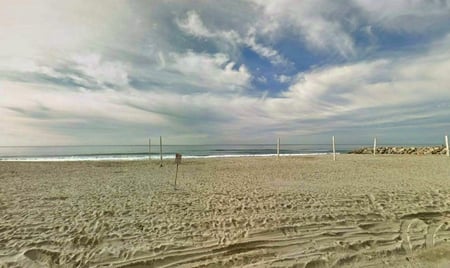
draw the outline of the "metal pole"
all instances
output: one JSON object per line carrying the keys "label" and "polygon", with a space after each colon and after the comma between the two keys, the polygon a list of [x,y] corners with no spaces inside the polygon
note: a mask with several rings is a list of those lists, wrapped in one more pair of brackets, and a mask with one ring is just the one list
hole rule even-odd
{"label": "metal pole", "polygon": [[162,136],[160,136],[160,167],[164,166],[163,165],[163,158],[162,143]]}
{"label": "metal pole", "polygon": [[376,152],[377,140],[375,136],[374,140],[373,151],[373,155],[376,155]]}
{"label": "metal pole", "polygon": [[277,158],[279,158],[280,152],[280,139],[278,136],[277,143]]}
{"label": "metal pole", "polygon": [[332,136],[332,142],[333,156],[333,160],[336,161],[336,157],[335,144],[335,136]]}
{"label": "metal pole", "polygon": [[446,148],[447,152],[446,150],[446,154],[449,158],[450,154],[449,147],[448,137],[446,134],[445,138]]}
{"label": "metal pole", "polygon": [[178,162],[176,165],[176,174],[175,178],[174,189],[176,190],[177,177],[178,169]]}

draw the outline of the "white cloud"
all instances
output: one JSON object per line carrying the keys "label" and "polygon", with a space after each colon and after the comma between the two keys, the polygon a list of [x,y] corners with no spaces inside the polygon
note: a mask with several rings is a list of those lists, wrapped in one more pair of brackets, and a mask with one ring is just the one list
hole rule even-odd
{"label": "white cloud", "polygon": [[166,61],[163,53],[160,51],[159,53],[158,51],[158,56],[160,63],[161,68],[165,68],[166,66]]}
{"label": "white cloud", "polygon": [[13,75],[16,79],[33,81],[34,79],[52,80],[47,83],[59,81],[69,81],[82,87],[93,88],[99,88],[118,87],[122,88],[128,86],[128,75],[125,64],[115,61],[105,61],[101,59],[100,55],[96,54],[84,54],[70,57],[66,60],[40,62],[29,59],[18,58],[6,59],[0,63],[0,74]]}
{"label": "white cloud", "polygon": [[186,33],[197,37],[214,39],[217,42],[227,42],[233,47],[246,46],[250,48],[259,55],[270,60],[274,64],[278,65],[279,64],[285,65],[289,63],[284,57],[279,54],[279,52],[272,48],[264,45],[256,41],[256,30],[252,27],[248,29],[246,35],[242,37],[236,30],[209,30],[204,24],[200,16],[194,11],[192,10],[186,13],[186,19],[178,19],[176,20],[178,27]]}
{"label": "white cloud", "polygon": [[390,31],[425,32],[433,28],[440,23],[449,23],[450,19],[450,5],[448,1],[444,0],[445,1],[409,0],[399,0],[395,1],[383,0],[376,1],[366,0],[353,0],[356,6],[362,9],[364,16],[369,19],[370,23],[376,25],[380,25],[385,29]]}
{"label": "white cloud", "polygon": [[274,49],[256,42],[255,33],[254,35],[253,30],[251,30],[247,37],[242,41],[245,45],[249,46],[252,50],[261,56],[270,60],[272,64],[277,65],[287,65],[290,63]]}
{"label": "white cloud", "polygon": [[184,54],[171,54],[172,62],[165,67],[169,71],[175,71],[179,73],[184,81],[192,85],[202,88],[208,89],[212,91],[238,91],[243,89],[248,86],[251,76],[247,69],[244,65],[236,66],[236,64],[229,59],[227,55],[218,53],[214,55],[204,54],[197,54],[193,52],[188,52]]}
{"label": "white cloud", "polygon": [[[8,135],[11,144],[21,144],[25,142],[21,140],[23,136],[31,137],[36,134],[34,142],[28,144],[63,144],[82,143],[86,140],[78,140],[74,137],[80,138],[81,133],[85,128],[89,128],[89,134],[99,142],[103,139],[97,136],[95,129],[100,130],[102,124],[111,124],[111,127],[124,124],[131,125],[149,124],[164,125],[166,121],[164,117],[157,113],[146,112],[124,105],[123,101],[136,96],[140,92],[132,91],[116,91],[112,90],[92,91],[72,91],[56,86],[49,87],[48,85],[13,82],[1,82],[0,87],[1,96],[0,103],[1,113],[8,115],[4,126],[10,130],[17,129],[23,129],[27,131],[19,135],[14,131],[16,137]],[[58,139],[43,139],[44,134],[48,137],[58,137]],[[115,131],[121,132],[123,130],[117,129]]]}
{"label": "white cloud", "polygon": [[[118,91],[112,90],[88,91],[68,91],[58,86],[2,81],[0,85],[0,110],[6,117],[4,125],[9,130],[4,140],[12,144],[20,144],[24,136],[11,134],[17,130],[26,131],[31,143],[34,133],[37,140],[52,137],[54,142],[78,143],[73,137],[77,127],[89,126],[95,129],[98,121],[114,125],[141,126],[149,125],[168,136],[182,133],[186,139],[200,136],[209,141],[228,142],[239,140],[245,142],[267,142],[276,135],[283,135],[287,140],[302,135],[313,136],[339,129],[356,129],[364,127],[362,131],[369,131],[380,126],[391,125],[390,130],[402,127],[413,127],[415,122],[419,122],[416,127],[446,129],[441,119],[449,116],[450,93],[445,89],[450,82],[448,71],[450,67],[450,58],[447,42],[440,42],[427,53],[398,59],[384,59],[327,67],[297,74],[287,92],[280,96],[261,98],[237,94],[230,97],[230,92],[236,92],[236,88],[245,88],[250,78],[244,67],[237,66],[224,54],[209,55],[190,52],[183,54],[170,54],[166,60],[166,68],[159,71],[162,76],[172,74],[170,83],[182,88],[186,85],[206,86],[211,91],[139,91],[132,89]],[[88,57],[78,63],[89,66],[98,63],[97,59]],[[137,135],[131,139],[136,142],[146,137]],[[118,127],[113,130],[120,134],[124,132]],[[96,136],[95,131],[91,131],[91,136]]]}
{"label": "white cloud", "polygon": [[115,61],[116,62],[103,61],[100,55],[96,54],[88,54],[86,55],[75,55],[72,59],[75,65],[73,68],[80,71],[85,75],[95,80],[99,86],[105,86],[112,85],[114,86],[123,87],[128,85],[128,74],[126,70],[127,68],[123,63]]}
{"label": "white cloud", "polygon": [[127,3],[120,1],[108,1],[108,9],[103,2],[97,1],[86,3],[71,0],[65,1],[45,0],[47,1],[32,2],[19,0],[17,1],[2,2],[0,10],[0,51],[0,57],[16,57],[36,59],[38,57],[46,59],[56,57],[61,53],[72,53],[82,48],[90,48],[97,47],[103,42],[111,40],[118,33],[125,32],[123,28],[117,26],[117,22],[128,22]]}
{"label": "white cloud", "polygon": [[292,78],[288,76],[284,75],[277,75],[276,74],[275,79],[281,83],[287,83],[291,82]]}
{"label": "white cloud", "polygon": [[[403,59],[391,60],[378,60],[325,68],[299,75],[288,91],[283,94],[283,98],[270,100],[273,114],[286,120],[305,119],[312,120],[317,124],[318,120],[325,120],[329,122],[330,129],[338,126],[351,128],[363,123],[368,126],[373,126],[383,123],[390,123],[394,124],[418,118],[438,116],[442,117],[442,113],[448,114],[448,111],[437,108],[450,102],[450,92],[444,89],[450,81],[446,71],[450,69],[450,53],[439,50],[434,50],[428,54]],[[341,123],[332,121],[335,117],[348,119]],[[388,116],[393,113],[396,116]]]}
{"label": "white cloud", "polygon": [[[268,142],[276,135],[282,135],[287,140],[293,140],[300,135],[313,136],[339,129],[350,129],[354,131],[369,131],[380,126],[392,125],[389,129],[414,126],[414,122],[421,122],[414,127],[445,128],[441,120],[449,115],[450,92],[444,89],[450,82],[446,70],[450,69],[450,55],[443,46],[435,48],[427,54],[395,60],[378,60],[328,67],[299,74],[287,92],[281,96],[260,98],[236,94],[231,98],[227,91],[203,92],[140,91],[134,90],[68,91],[61,88],[12,82],[2,82],[0,86],[0,108],[7,119],[5,124],[9,130],[25,130],[29,138],[33,132],[37,138],[52,137],[61,142],[76,143],[73,137],[77,127],[87,125],[96,128],[93,122],[114,122],[119,125],[138,126],[149,125],[168,136],[184,134],[185,139],[179,137],[180,141],[192,142],[197,136],[209,141],[230,142],[238,140],[244,142]],[[226,86],[231,81],[241,81],[240,86],[247,84],[248,76],[241,73],[226,56],[190,53],[170,56],[166,67],[181,74],[200,84]],[[11,144],[20,144],[20,135],[15,139],[10,132],[7,139]],[[133,143],[145,138],[145,133],[128,137]],[[113,130],[120,134],[126,132],[118,127]],[[61,126],[74,126],[68,130]],[[92,131],[90,135],[96,137],[96,132]],[[43,118],[38,112],[44,113]],[[16,111],[7,108],[14,107]],[[44,117],[47,112],[50,117]]]}
{"label": "white cloud", "polygon": [[36,73],[34,74],[40,74],[55,78],[61,78],[65,75],[59,73],[49,66],[41,65],[30,59],[13,58],[11,59],[5,59],[0,62],[0,71],[7,72],[17,72],[22,73],[25,75]]}
{"label": "white cloud", "polygon": [[[323,52],[335,51],[345,57],[349,57],[355,54],[355,49],[353,40],[344,27],[340,18],[346,10],[341,4],[330,1],[316,0],[297,1],[295,0],[283,0],[274,2],[259,0],[251,0],[255,3],[261,6],[265,15],[261,18],[260,25],[262,31],[272,35],[278,35],[280,31],[284,32],[290,27],[300,38],[304,39],[311,50]],[[272,25],[274,21],[278,22],[275,27]]]}
{"label": "white cloud", "polygon": [[374,1],[368,0],[352,0],[341,2],[322,0],[307,0],[303,1],[289,0],[272,1],[256,0],[248,0],[259,6],[264,14],[257,25],[260,32],[276,39],[294,33],[301,40],[305,42],[310,50],[326,54],[337,53],[346,58],[352,58],[358,55],[359,50],[366,51],[368,47],[358,47],[356,43],[362,39],[356,34],[360,32],[365,33],[370,45],[375,45],[379,40],[374,33],[373,29],[396,33],[428,34],[429,32],[445,30],[443,26],[450,24],[450,5],[448,1],[408,0],[391,1],[387,0]]}
{"label": "white cloud", "polygon": [[214,35],[204,26],[203,22],[200,17],[195,11],[192,10],[187,12],[187,17],[184,19],[177,19],[176,21],[178,26],[185,32],[195,36],[202,37],[213,37]]}

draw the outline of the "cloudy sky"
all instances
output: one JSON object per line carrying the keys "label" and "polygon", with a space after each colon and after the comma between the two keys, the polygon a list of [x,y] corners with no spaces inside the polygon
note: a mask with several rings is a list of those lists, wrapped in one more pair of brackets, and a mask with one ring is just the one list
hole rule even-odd
{"label": "cloudy sky", "polygon": [[166,0],[136,1],[108,0],[92,1],[46,0],[40,1],[0,0],[0,146],[31,145],[145,144],[148,138],[163,135],[168,143],[178,144],[257,143],[273,143],[277,136],[290,143],[327,143],[331,136],[344,143],[369,143],[375,135],[381,143],[442,143],[444,135],[450,131],[450,0],[345,0],[341,1],[311,0],[174,1]]}

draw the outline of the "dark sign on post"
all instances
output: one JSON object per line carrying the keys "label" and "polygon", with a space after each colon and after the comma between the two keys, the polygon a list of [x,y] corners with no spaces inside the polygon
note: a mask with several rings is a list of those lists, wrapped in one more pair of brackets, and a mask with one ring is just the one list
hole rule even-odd
{"label": "dark sign on post", "polygon": [[182,155],[178,153],[176,153],[175,162],[177,165],[180,164],[181,164]]}
{"label": "dark sign on post", "polygon": [[178,165],[181,164],[182,155],[178,153],[177,152],[175,158],[176,168],[176,172],[174,186],[175,191],[176,189],[177,176],[178,170]]}

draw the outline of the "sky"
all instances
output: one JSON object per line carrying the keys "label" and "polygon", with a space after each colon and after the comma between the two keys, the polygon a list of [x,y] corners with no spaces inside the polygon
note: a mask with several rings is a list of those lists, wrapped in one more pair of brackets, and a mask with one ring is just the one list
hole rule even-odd
{"label": "sky", "polygon": [[103,0],[94,1],[50,0],[35,1],[15,0],[0,0],[0,146],[147,144],[148,138],[157,140],[161,134],[168,144],[237,144],[275,143],[278,136],[285,143],[326,143],[335,135],[337,143],[370,143],[375,135],[379,143],[409,143],[442,144],[445,136],[450,132],[450,1],[442,0],[327,0],[252,0],[182,1],[160,0],[143,1]]}

